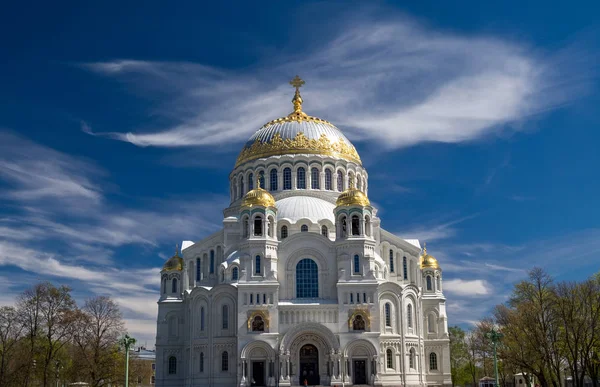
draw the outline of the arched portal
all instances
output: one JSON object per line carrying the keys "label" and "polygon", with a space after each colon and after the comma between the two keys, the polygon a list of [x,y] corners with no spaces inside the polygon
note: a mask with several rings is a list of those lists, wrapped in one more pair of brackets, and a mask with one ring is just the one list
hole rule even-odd
{"label": "arched portal", "polygon": [[299,363],[300,381],[302,385],[320,385],[319,370],[319,355],[317,347],[311,344],[306,344],[300,348],[299,359]]}

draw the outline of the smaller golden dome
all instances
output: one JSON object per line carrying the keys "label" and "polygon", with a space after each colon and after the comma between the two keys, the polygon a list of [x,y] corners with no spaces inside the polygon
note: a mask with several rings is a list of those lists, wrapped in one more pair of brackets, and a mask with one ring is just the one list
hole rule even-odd
{"label": "smaller golden dome", "polygon": [[260,179],[257,179],[257,188],[249,191],[244,197],[241,204],[242,207],[251,207],[256,206],[271,207],[275,207],[275,200],[273,196],[267,191],[260,187]]}
{"label": "smaller golden dome", "polygon": [[438,269],[440,268],[437,259],[427,253],[426,246],[426,244],[424,244],[423,253],[420,258],[420,265],[421,269],[428,268],[434,269]]}
{"label": "smaller golden dome", "polygon": [[365,207],[370,206],[370,202],[366,194],[359,190],[355,188],[349,188],[340,194],[336,201],[336,206],[356,206],[354,205]]}
{"label": "smaller golden dome", "polygon": [[162,269],[164,271],[182,271],[184,262],[182,257],[180,257],[178,251],[178,247],[176,247],[175,255],[165,262]]}

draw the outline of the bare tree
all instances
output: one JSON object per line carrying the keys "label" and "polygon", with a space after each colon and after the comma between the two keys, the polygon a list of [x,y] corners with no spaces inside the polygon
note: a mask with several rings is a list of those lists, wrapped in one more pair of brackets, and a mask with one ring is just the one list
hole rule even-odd
{"label": "bare tree", "polygon": [[11,368],[10,364],[15,362],[15,351],[25,331],[25,326],[16,309],[11,306],[0,307],[0,386],[6,386],[12,375],[16,370],[14,364]]}
{"label": "bare tree", "polygon": [[43,296],[47,291],[47,287],[52,284],[46,283],[40,283],[25,291],[17,298],[17,305],[18,313],[22,316],[25,327],[28,344],[28,353],[25,360],[26,366],[24,381],[24,387],[29,386],[31,376],[35,362],[36,352],[37,347],[36,344],[40,333],[41,317],[41,307]]}
{"label": "bare tree", "polygon": [[77,329],[74,338],[77,348],[76,352],[85,365],[85,371],[92,386],[102,386],[110,382],[114,375],[116,355],[118,351],[117,341],[119,336],[124,332],[124,323],[118,305],[111,298],[103,296],[87,299],[77,320]]}

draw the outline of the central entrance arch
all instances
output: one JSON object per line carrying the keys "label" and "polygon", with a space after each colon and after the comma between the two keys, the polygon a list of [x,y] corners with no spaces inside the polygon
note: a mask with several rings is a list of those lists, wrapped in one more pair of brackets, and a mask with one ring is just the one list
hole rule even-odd
{"label": "central entrance arch", "polygon": [[300,379],[301,385],[312,385],[312,386],[320,384],[319,369],[319,355],[317,347],[311,344],[306,344],[301,347],[299,355],[300,371]]}

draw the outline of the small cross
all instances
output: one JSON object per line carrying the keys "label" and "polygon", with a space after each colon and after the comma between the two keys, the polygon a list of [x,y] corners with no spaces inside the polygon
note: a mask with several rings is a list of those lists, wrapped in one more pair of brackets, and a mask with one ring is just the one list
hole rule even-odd
{"label": "small cross", "polygon": [[292,79],[289,83],[298,90],[303,85],[305,84],[305,81],[301,79],[297,74],[294,79]]}

